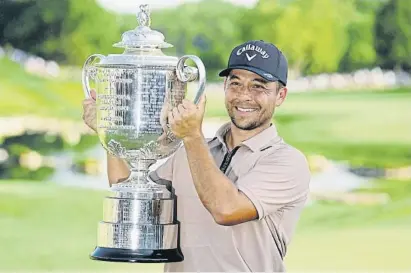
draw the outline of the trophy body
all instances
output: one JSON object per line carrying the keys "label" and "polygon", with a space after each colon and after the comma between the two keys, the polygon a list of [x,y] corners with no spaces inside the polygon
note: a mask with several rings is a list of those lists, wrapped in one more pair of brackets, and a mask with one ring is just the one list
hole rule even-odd
{"label": "trophy body", "polygon": [[[198,79],[199,85],[194,102],[197,103],[204,90],[205,82],[205,68],[199,57],[188,55],[179,58],[165,55],[160,49],[172,46],[164,42],[163,34],[149,28],[150,15],[145,4],[138,15],[140,26],[123,34],[122,41],[113,46],[125,47],[125,53],[105,56],[97,54],[90,56],[86,61],[83,68],[83,86],[86,97],[90,96],[89,78],[95,82],[96,88],[97,133],[102,146],[111,154],[126,161],[130,168],[131,173],[128,179],[112,186],[109,195],[104,199],[103,218],[98,225],[97,245],[90,257],[95,260],[133,262],[178,262],[184,259],[179,246],[179,225],[177,217],[176,204],[177,199],[172,187],[154,183],[148,179],[149,167],[158,160],[168,157],[180,147],[182,141],[175,137],[170,130],[167,118],[169,110],[181,103],[186,95],[187,82]],[[184,66],[187,59],[193,60],[198,68]]]}

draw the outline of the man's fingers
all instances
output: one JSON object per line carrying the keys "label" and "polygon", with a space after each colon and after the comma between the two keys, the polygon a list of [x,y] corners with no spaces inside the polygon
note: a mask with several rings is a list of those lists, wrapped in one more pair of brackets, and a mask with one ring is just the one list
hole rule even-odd
{"label": "man's fingers", "polygon": [[182,105],[184,104],[179,104],[177,108],[179,112],[180,115],[183,116],[187,109]]}
{"label": "man's fingers", "polygon": [[204,92],[200,98],[198,105],[198,107],[201,113],[204,113],[205,112],[206,100],[206,96]]}
{"label": "man's fingers", "polygon": [[192,102],[186,99],[185,98],[182,102],[182,106],[183,104],[184,108],[189,109],[193,109],[195,106]]}
{"label": "man's fingers", "polygon": [[90,94],[93,100],[95,101],[96,99],[96,93],[95,89],[91,89],[90,92]]}
{"label": "man's fingers", "polygon": [[170,125],[173,125],[175,121],[174,120],[173,114],[172,111],[169,111],[168,114],[168,121]]}
{"label": "man's fingers", "polygon": [[180,121],[181,119],[181,118],[178,108],[173,108],[172,113],[174,121]]}
{"label": "man's fingers", "polygon": [[83,105],[90,105],[95,104],[95,101],[92,99],[86,99],[84,100],[83,101]]}

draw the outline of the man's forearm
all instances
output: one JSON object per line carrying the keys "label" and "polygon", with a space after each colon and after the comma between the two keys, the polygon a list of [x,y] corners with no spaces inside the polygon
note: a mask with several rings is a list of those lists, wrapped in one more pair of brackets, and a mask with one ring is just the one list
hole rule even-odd
{"label": "man's forearm", "polygon": [[197,136],[199,137],[184,139],[184,143],[194,184],[200,199],[205,207],[213,216],[217,222],[235,209],[235,202],[236,198],[239,193],[237,188],[233,184],[219,169],[215,163],[203,136]]}
{"label": "man's forearm", "polygon": [[108,178],[110,185],[118,183],[129,177],[130,171],[127,164],[123,159],[119,158],[116,157],[108,153],[107,154],[107,168]]}

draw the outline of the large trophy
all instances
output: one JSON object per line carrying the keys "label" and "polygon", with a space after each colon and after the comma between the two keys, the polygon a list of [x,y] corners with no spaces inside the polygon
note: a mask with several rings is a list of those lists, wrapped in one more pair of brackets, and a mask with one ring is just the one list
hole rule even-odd
{"label": "large trophy", "polygon": [[[163,34],[150,28],[150,14],[147,5],[142,5],[137,16],[139,27],[123,33],[121,42],[114,44],[115,47],[125,48],[124,54],[113,54],[106,56],[95,54],[86,59],[83,69],[82,82],[86,97],[90,97],[90,78],[94,82],[96,91],[97,131],[99,139],[105,150],[116,157],[124,159],[129,165],[131,173],[128,179],[112,186],[109,195],[104,200],[103,219],[98,225],[97,245],[91,255],[91,259],[107,261],[162,263],[182,261],[184,258],[180,248],[179,237],[179,223],[176,216],[176,196],[172,187],[151,181],[148,176],[150,166],[158,161],[171,155],[181,144],[181,140],[175,137],[170,130],[167,117],[169,110],[181,103],[186,96],[187,82],[198,80],[198,90],[193,102],[197,104],[205,88],[205,69],[201,60],[196,56],[188,55],[179,58],[165,55],[161,50],[172,46],[164,41]],[[184,64],[189,59],[195,62],[196,68]]]}

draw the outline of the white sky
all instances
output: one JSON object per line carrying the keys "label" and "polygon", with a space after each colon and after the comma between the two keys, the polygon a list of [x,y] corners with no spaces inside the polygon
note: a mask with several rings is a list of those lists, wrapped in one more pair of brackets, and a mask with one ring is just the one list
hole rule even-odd
{"label": "white sky", "polygon": [[[139,9],[139,5],[144,4],[149,4],[151,9],[156,9],[160,8],[176,6],[188,2],[196,2],[200,0],[97,0],[101,5],[107,9],[122,13],[137,13]],[[248,7],[252,7],[258,0],[224,0],[232,3]]]}

